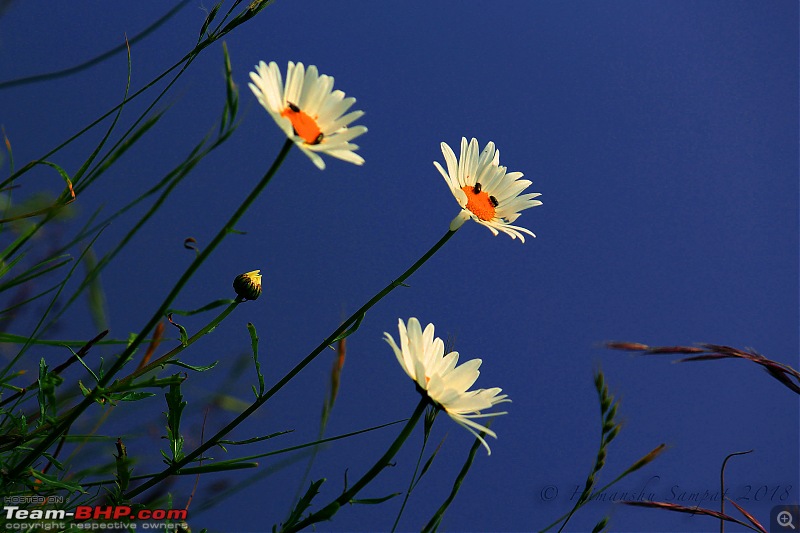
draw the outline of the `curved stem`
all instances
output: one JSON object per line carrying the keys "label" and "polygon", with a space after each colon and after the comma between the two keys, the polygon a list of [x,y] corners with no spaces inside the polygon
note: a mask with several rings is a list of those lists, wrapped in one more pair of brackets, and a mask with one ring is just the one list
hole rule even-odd
{"label": "curved stem", "polygon": [[89,395],[67,414],[57,426],[51,430],[47,434],[8,474],[11,479],[20,475],[23,469],[39,458],[43,452],[47,450],[95,400],[98,391],[107,385],[113,377],[125,364],[146,337],[147,333],[155,327],[171,304],[192,276],[222,241],[233,230],[235,225],[265,188],[283,162],[294,143],[291,139],[287,139],[272,165],[248,196],[214,238],[202,251],[189,266],[151,318],[127,348],[123,351]]}
{"label": "curved stem", "polygon": [[457,230],[450,230],[418,260],[399,277],[391,282],[348,318],[331,334],[282,378],[229,423],[221,429],[213,436],[179,461],[171,465],[159,474],[140,486],[123,495],[126,499],[130,499],[155,485],[163,479],[177,472],[183,467],[202,455],[205,451],[212,447],[258,409],[330,345],[334,343],[351,325],[355,323],[373,306],[395,288],[399,286],[429,259],[455,234]]}
{"label": "curved stem", "polygon": [[38,82],[50,80],[71,75],[91,67],[102,62],[143,39],[165,23],[181,9],[190,2],[188,0],[183,0],[144,30],[123,44],[115,47],[97,56],[77,65],[60,70],[41,74],[33,75],[0,82],[0,89]]}
{"label": "curved stem", "polygon": [[285,529],[282,533],[290,533],[298,531],[310,525],[330,518],[342,505],[346,504],[363,488],[379,474],[390,462],[405,442],[429,403],[427,396],[421,399],[414,412],[393,443],[380,459],[349,489],[344,492],[335,500],[317,512],[312,514],[305,519]]}

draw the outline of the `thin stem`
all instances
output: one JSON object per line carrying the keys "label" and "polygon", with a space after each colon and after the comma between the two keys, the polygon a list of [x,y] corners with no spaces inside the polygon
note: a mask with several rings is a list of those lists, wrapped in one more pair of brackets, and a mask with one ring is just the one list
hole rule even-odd
{"label": "thin stem", "polygon": [[[394,533],[396,530],[412,491],[415,485],[415,482],[419,482],[417,475],[427,445],[429,433],[426,430],[424,437],[423,443],[418,457],[414,471],[397,516],[390,532]],[[436,411],[433,411],[435,416]]]}
{"label": "thin stem", "polygon": [[275,160],[267,172],[227,222],[219,231],[212,241],[208,244],[189,266],[148,322],[130,344],[120,355],[112,366],[89,395],[66,415],[62,421],[54,428],[9,472],[9,478],[13,479],[21,474],[22,470],[40,457],[58,437],[68,429],[80,415],[86,409],[94,402],[100,389],[106,386],[117,372],[123,367],[134,352],[145,339],[148,332],[155,327],[171,304],[192,276],[222,241],[234,228],[236,224],[264,189],[282,164],[294,143],[291,139],[287,139]]}
{"label": "thin stem", "polygon": [[330,518],[341,506],[346,504],[363,488],[379,474],[390,462],[405,442],[429,403],[429,399],[425,396],[421,399],[414,412],[393,443],[380,459],[376,462],[368,472],[363,476],[349,489],[344,492],[335,500],[314,514],[282,531],[285,533],[290,533],[298,531],[310,525]]}
{"label": "thin stem", "polygon": [[449,495],[428,523],[422,530],[424,532],[435,532],[438,528],[444,514],[456,497],[463,482],[474,461],[475,456],[482,443],[482,439],[487,435],[483,430],[480,434],[480,438],[476,438],[468,454],[467,459],[459,472]]}
{"label": "thin stem", "polygon": [[[194,47],[179,60],[144,86],[68,139],[49,151],[39,159],[29,162],[6,179],[0,183],[0,190],[7,185],[42,161],[54,154],[91,129],[125,105],[157,83],[178,67],[184,65],[178,76],[187,68],[202,51],[231,31],[236,27],[251,19],[270,2],[253,2],[250,6],[237,16],[222,29],[221,25],[233,9],[240,4],[242,0],[237,0],[214,31],[197,43]],[[170,83],[170,85],[175,82],[177,78]]]}
{"label": "thin stem", "polygon": [[185,344],[180,344],[162,356],[138,369],[126,377],[121,379],[110,388],[113,393],[114,387],[128,382],[152,370],[158,366],[162,366],[202,337],[215,329],[219,323],[223,320],[241,303],[246,300],[239,297],[227,307],[216,317],[200,330],[187,340]]}
{"label": "thin stem", "polygon": [[125,499],[130,499],[155,485],[163,479],[173,474],[203,454],[258,409],[330,345],[336,341],[349,327],[363,316],[367,311],[395,288],[399,286],[429,259],[454,235],[457,230],[449,230],[439,241],[399,277],[391,282],[354,313],[321,343],[282,378],[229,423],[221,429],[211,438],[179,461],[174,463],[149,481],[125,494]]}
{"label": "thin stem", "polygon": [[144,30],[125,43],[115,47],[89,60],[79,64],[62,70],[29,76],[6,81],[0,82],[0,89],[54,79],[67,76],[81,71],[99,63],[125,50],[132,45],[143,39],[162,25],[182,8],[189,3],[189,0],[183,0],[164,15]]}
{"label": "thin stem", "polygon": [[[552,523],[541,530],[540,533],[543,533],[549,530],[553,527],[573,514],[578,509],[587,503],[589,501],[588,498],[568,513],[566,513],[557,519]],[[592,492],[592,494],[601,494],[618,482],[631,472],[629,468],[605,485]]]}
{"label": "thin stem", "polygon": [[[724,478],[726,463],[727,465],[728,460],[735,456],[748,454],[753,452],[753,450],[742,452],[735,452],[726,456],[721,466],[720,473],[720,495],[722,495],[720,505],[720,514],[724,515],[725,511],[725,478]],[[724,533],[724,520],[720,518],[720,533]]]}

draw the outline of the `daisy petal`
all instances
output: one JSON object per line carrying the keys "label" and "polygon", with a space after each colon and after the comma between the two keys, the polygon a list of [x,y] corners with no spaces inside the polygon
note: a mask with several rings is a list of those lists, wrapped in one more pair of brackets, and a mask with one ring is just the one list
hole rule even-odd
{"label": "daisy petal", "polygon": [[320,73],[315,65],[306,67],[301,63],[288,62],[285,86],[278,66],[274,61],[268,65],[262,60],[250,74],[251,81],[248,85],[260,103],[282,130],[320,170],[325,169],[325,162],[319,154],[323,153],[360,166],[365,159],[354,153],[358,146],[348,142],[367,131],[363,126],[347,127],[363,115],[362,111],[345,112],[355,103],[355,98],[347,97],[341,90],[333,90],[334,78]]}
{"label": "daisy petal", "polygon": [[475,137],[469,141],[462,136],[458,160],[450,146],[445,143],[440,143],[447,170],[437,162],[433,164],[444,178],[462,210],[450,225],[450,230],[455,231],[469,218],[488,228],[495,236],[502,232],[524,243],[523,233],[536,237],[531,231],[521,227],[511,225],[519,216],[520,211],[541,205],[541,201],[535,199],[540,193],[522,193],[532,182],[522,178],[522,172],[507,172],[506,167],[499,165],[499,151],[491,141],[481,151]]}
{"label": "daisy petal", "polygon": [[497,439],[495,433],[472,419],[499,416],[506,412],[483,412],[499,403],[510,401],[500,388],[482,389],[467,391],[479,377],[480,359],[472,359],[458,366],[458,352],[451,352],[445,355],[443,341],[435,335],[434,324],[428,324],[423,330],[418,319],[412,317],[405,324],[402,319],[398,321],[399,339],[399,347],[389,333],[384,333],[384,338],[392,349],[398,361],[408,376],[412,378],[418,386],[436,406],[446,411],[451,418],[477,438],[491,455],[491,450],[480,432]]}

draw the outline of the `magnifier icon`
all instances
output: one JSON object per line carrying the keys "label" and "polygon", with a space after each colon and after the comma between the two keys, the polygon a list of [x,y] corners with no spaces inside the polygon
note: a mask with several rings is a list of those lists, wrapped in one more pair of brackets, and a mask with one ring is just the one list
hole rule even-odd
{"label": "magnifier icon", "polygon": [[794,530],[796,529],[793,523],[793,518],[792,514],[788,511],[782,511],[776,515],[777,520],[778,524],[782,527],[788,527]]}

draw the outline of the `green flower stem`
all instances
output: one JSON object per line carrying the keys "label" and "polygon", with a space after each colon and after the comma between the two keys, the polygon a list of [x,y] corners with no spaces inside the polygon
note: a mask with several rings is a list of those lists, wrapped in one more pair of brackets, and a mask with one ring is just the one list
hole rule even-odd
{"label": "green flower stem", "polygon": [[55,427],[49,430],[43,439],[18,463],[9,471],[8,478],[13,479],[20,475],[23,470],[39,458],[77,419],[95,400],[99,395],[100,390],[108,384],[116,373],[120,371],[151,330],[155,327],[174,300],[193,275],[227,235],[233,231],[236,224],[268,184],[283,162],[294,143],[291,139],[287,139],[272,165],[248,196],[213,239],[195,258],[148,322],[127,348],[123,351],[89,395],[63,417],[61,422]]}
{"label": "green flower stem", "polygon": [[241,303],[246,300],[237,296],[237,299],[227,307],[216,317],[204,327],[191,337],[187,339],[186,344],[180,344],[162,356],[138,369],[126,377],[113,384],[110,389],[110,392],[114,392],[117,387],[139,377],[153,369],[164,364],[179,354],[199,339],[212,331]]}
{"label": "green flower stem", "polygon": [[181,460],[172,464],[158,475],[141,485],[126,493],[124,497],[128,500],[155,485],[163,479],[173,474],[202,455],[205,451],[212,447],[247,418],[276,393],[330,345],[379,301],[400,285],[417,270],[429,259],[455,234],[457,230],[450,230],[418,260],[399,277],[391,282],[340,325],[340,326],[281,379],[228,424]]}
{"label": "green flower stem", "polygon": [[426,419],[426,423],[423,443],[418,456],[415,468],[406,491],[401,505],[392,527],[391,533],[395,533],[403,514],[406,505],[415,486],[415,482],[419,482],[417,476],[425,451],[430,433],[429,432],[438,413],[438,410],[434,410],[432,418]]}
{"label": "green flower stem", "polygon": [[428,397],[424,396],[394,442],[384,454],[372,467],[369,471],[365,474],[350,488],[343,493],[335,500],[320,510],[286,529],[282,530],[282,533],[291,533],[296,532],[312,524],[330,519],[338,510],[342,506],[350,502],[354,496],[378,475],[383,469],[387,467],[392,459],[400,449],[421,417],[429,403]]}
{"label": "green flower stem", "polygon": [[[444,514],[454,500],[462,485],[464,480],[474,461],[475,455],[482,445],[481,440],[476,438],[469,452],[467,459],[459,472],[449,495],[433,516],[422,530],[422,533],[435,532],[438,528]],[[480,431],[480,437],[483,438],[486,436],[486,432]]]}

